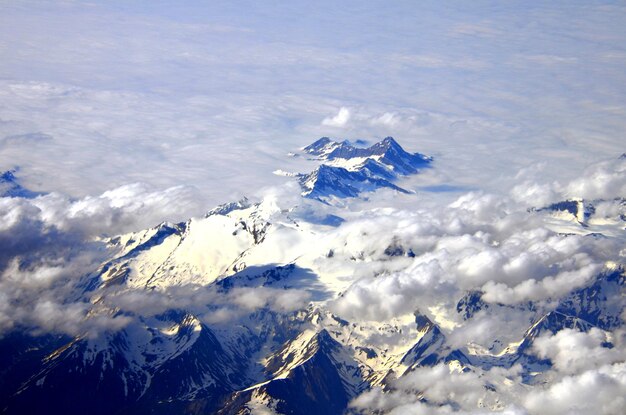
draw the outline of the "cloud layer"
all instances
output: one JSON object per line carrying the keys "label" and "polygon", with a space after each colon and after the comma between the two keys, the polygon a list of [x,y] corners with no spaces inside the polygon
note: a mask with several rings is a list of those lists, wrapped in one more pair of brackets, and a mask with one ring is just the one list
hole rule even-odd
{"label": "cloud layer", "polygon": [[[494,9],[481,2],[466,7],[398,2],[383,9],[374,3],[349,2],[312,7],[308,4],[235,6],[228,2],[188,2],[170,9],[150,1],[131,4],[66,2],[57,4],[33,1],[1,5],[3,20],[0,37],[6,40],[0,56],[0,167],[22,166],[26,184],[34,190],[57,191],[80,197],[140,181],[161,189],[181,185],[196,186],[199,198],[209,206],[235,199],[264,185],[284,182],[271,171],[311,171],[302,161],[282,156],[324,135],[369,139],[392,135],[410,150],[436,155],[442,174],[435,183],[507,189],[520,169],[543,162],[545,182],[570,178],[591,161],[622,154],[624,83],[623,24],[624,8],[619,5],[580,5],[564,2],[526,6],[511,4]],[[587,189],[589,196],[602,191]]]}

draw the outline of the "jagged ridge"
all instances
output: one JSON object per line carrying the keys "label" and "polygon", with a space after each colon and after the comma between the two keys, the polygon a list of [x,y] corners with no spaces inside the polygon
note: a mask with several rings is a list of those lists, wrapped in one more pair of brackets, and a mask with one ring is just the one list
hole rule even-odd
{"label": "jagged ridge", "polygon": [[419,153],[412,154],[405,151],[392,137],[388,137],[368,148],[361,148],[353,146],[346,141],[336,142],[327,137],[323,137],[310,145],[303,148],[304,152],[326,161],[311,173],[298,175],[298,180],[303,190],[302,195],[306,197],[324,201],[332,197],[340,198],[355,197],[364,192],[373,191],[380,188],[388,188],[405,193],[410,193],[391,182],[400,177],[416,173],[430,165],[432,158]]}

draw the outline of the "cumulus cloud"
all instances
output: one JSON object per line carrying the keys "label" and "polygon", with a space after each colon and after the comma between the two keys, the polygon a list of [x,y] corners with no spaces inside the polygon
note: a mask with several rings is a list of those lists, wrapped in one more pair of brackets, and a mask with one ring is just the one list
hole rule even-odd
{"label": "cumulus cloud", "polygon": [[[357,222],[344,227],[341,231],[349,231],[351,235],[368,235],[359,242],[337,234],[337,240],[347,239],[347,246],[359,246],[354,255],[360,252],[378,260],[386,258],[382,254],[392,241],[387,235],[396,235],[398,244],[416,255],[403,264],[401,269],[395,270],[388,268],[381,274],[364,274],[333,304],[338,313],[356,318],[385,319],[420,309],[424,311],[440,302],[451,309],[465,291],[476,290],[482,292],[482,299],[487,302],[511,305],[560,298],[573,290],[589,284],[601,270],[607,260],[618,260],[619,241],[610,238],[600,239],[576,235],[561,235],[544,227],[540,219],[510,201],[491,195],[472,193],[460,196],[446,208],[437,212],[421,211],[413,216],[402,212],[384,212],[404,218],[400,223],[380,216],[370,216],[361,225]],[[368,264],[370,270],[375,270],[378,262]]]}
{"label": "cumulus cloud", "polygon": [[618,197],[626,197],[626,157],[622,157],[594,164],[588,167],[579,177],[568,184],[565,189],[565,193],[570,197],[575,197],[589,199],[612,199]]}
{"label": "cumulus cloud", "polygon": [[235,287],[225,292],[218,289],[214,286],[205,286],[186,284],[153,291],[121,288],[108,293],[104,296],[98,306],[108,310],[112,309],[122,311],[126,316],[145,317],[152,317],[173,309],[183,309],[201,318],[204,322],[212,325],[229,324],[260,309],[270,310],[280,313],[289,313],[303,308],[310,298],[310,293],[300,289],[277,289],[266,287]]}
{"label": "cumulus cloud", "polygon": [[558,183],[546,184],[528,180],[522,183],[517,185],[512,188],[511,193],[512,198],[518,202],[530,207],[544,206],[559,201],[562,196],[558,190]]}
{"label": "cumulus cloud", "polygon": [[88,196],[75,200],[58,193],[54,193],[29,200],[7,201],[7,209],[11,212],[11,203],[28,206],[29,209],[37,209],[40,220],[48,227],[52,226],[64,232],[73,232],[87,236],[93,236],[105,234],[110,235],[136,230],[152,226],[165,220],[173,221],[187,219],[179,212],[188,211],[190,206],[194,208],[198,208],[198,202],[194,197],[196,192],[193,188],[181,186],[169,188],[164,190],[155,190],[144,184],[136,183],[119,187],[105,192],[98,196]]}
{"label": "cumulus cloud", "polygon": [[565,377],[559,381],[549,386],[544,390],[534,391],[526,396],[523,403],[531,414],[559,415],[564,414],[587,414],[592,413],[606,415],[616,415],[622,413],[626,403],[626,363],[621,363],[603,366],[597,369],[585,371],[580,374]]}
{"label": "cumulus cloud", "polygon": [[474,313],[468,321],[458,321],[456,327],[446,335],[446,344],[453,349],[461,349],[470,345],[496,354],[510,344],[518,342],[536,317],[536,312],[523,307],[516,308],[491,305],[491,308]]}
{"label": "cumulus cloud", "polygon": [[510,369],[495,368],[488,371],[459,371],[441,364],[433,367],[420,367],[395,381],[390,389],[385,392],[376,388],[362,394],[350,403],[352,407],[367,414],[372,410],[377,410],[387,414],[482,414],[491,413],[495,410],[500,413],[515,414],[526,414],[524,410],[514,404],[514,397],[523,390],[518,385],[521,366],[515,366]]}
{"label": "cumulus cloud", "polygon": [[545,166],[538,170],[532,172],[528,171],[522,175],[518,174],[516,178],[526,177],[523,182],[514,186],[510,193],[512,198],[528,207],[542,207],[552,203],[570,199],[604,200],[610,201],[616,198],[623,198],[626,194],[626,157],[613,158],[588,165],[576,178],[564,183],[555,181],[547,183],[540,177],[545,170]]}
{"label": "cumulus cloud", "polygon": [[374,388],[360,395],[351,402],[351,406],[357,413],[370,413],[376,411],[387,414],[474,414],[500,413],[522,415],[536,415],[545,414],[554,415],[598,413],[604,415],[616,415],[622,413],[626,397],[625,363],[604,364],[596,368],[565,376],[550,385],[522,385],[520,377],[521,369],[518,365],[510,369],[495,368],[488,371],[478,371],[459,372],[444,365],[438,365],[431,368],[419,368],[393,383],[393,387],[386,391],[379,388]]}
{"label": "cumulus cloud", "polygon": [[90,196],[76,200],[57,193],[40,196],[33,199],[15,198],[0,198],[0,246],[0,289],[3,299],[0,309],[0,334],[19,326],[36,331],[54,331],[76,335],[93,330],[122,328],[129,319],[106,314],[90,315],[91,306],[82,294],[91,274],[107,256],[107,248],[101,240],[102,236],[131,231],[154,225],[168,217],[177,218],[176,210],[184,210],[187,205],[195,203],[192,190],[182,187],[156,191],[144,185],[136,184],[113,189],[99,196]]}
{"label": "cumulus cloud", "polygon": [[374,125],[382,125],[388,127],[393,127],[399,122],[397,114],[389,112],[385,112],[385,113],[381,115],[378,117],[374,117],[370,122]]}
{"label": "cumulus cloud", "polygon": [[553,335],[547,334],[536,339],[532,348],[539,357],[551,359],[555,369],[566,374],[574,374],[618,362],[626,359],[626,350],[620,347],[616,347],[610,343],[606,333],[599,329],[593,328],[587,332],[581,332],[571,329],[564,329]]}
{"label": "cumulus cloud", "polygon": [[594,216],[595,218],[606,219],[619,217],[622,215],[626,215],[626,204],[619,200],[609,200],[605,201],[601,201],[594,204],[595,211]]}
{"label": "cumulus cloud", "polygon": [[337,127],[344,127],[350,121],[351,115],[351,111],[346,107],[341,107],[338,112],[335,116],[326,118],[322,121],[322,125],[326,126]]}
{"label": "cumulus cloud", "polygon": [[[92,269],[94,259],[88,252],[76,257],[66,263],[59,258],[54,265],[44,263],[38,264],[19,264],[16,258],[0,275],[0,305],[0,337],[14,329],[27,330],[35,334],[51,332],[73,335],[94,335],[103,330],[116,330],[123,327],[130,321],[127,317],[110,315],[90,315],[91,306],[81,294],[80,284],[85,282],[83,277]],[[27,258],[31,261],[36,261],[36,258]]]}

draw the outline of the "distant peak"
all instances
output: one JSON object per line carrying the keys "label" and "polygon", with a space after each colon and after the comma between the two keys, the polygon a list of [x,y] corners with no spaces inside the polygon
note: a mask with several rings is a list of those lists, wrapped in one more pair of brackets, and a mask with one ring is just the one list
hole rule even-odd
{"label": "distant peak", "polygon": [[43,194],[44,193],[35,192],[23,187],[20,183],[20,180],[14,174],[19,171],[19,167],[13,168],[15,169],[8,170],[0,174],[0,197],[9,197],[30,198],[34,198]]}
{"label": "distant peak", "polygon": [[332,171],[337,169],[338,168],[325,164],[321,164],[315,169],[318,171]]}
{"label": "distant peak", "polygon": [[332,141],[329,137],[323,136],[325,137],[322,137],[313,143],[312,145],[323,145],[331,142]]}
{"label": "distant peak", "polygon": [[317,150],[323,148],[329,144],[338,144],[338,143],[330,138],[325,136],[320,138],[314,142],[302,148],[302,150],[306,152],[310,152],[312,150]]}
{"label": "distant peak", "polygon": [[14,183],[16,180],[15,174],[16,170],[12,169],[13,170],[8,170],[4,172],[0,175],[0,183],[4,182],[5,183]]}
{"label": "distant peak", "polygon": [[[341,198],[358,196],[362,192],[370,192],[384,187],[407,193],[407,191],[393,184],[398,177],[417,173],[422,169],[428,167],[433,158],[417,153],[407,153],[393,137],[388,136],[367,148],[354,146],[349,140],[336,141],[324,136],[303,149],[307,154],[315,156],[317,160],[329,161],[328,165],[322,162],[312,173],[296,175],[303,190],[303,196],[320,200],[324,198],[333,197]],[[359,144],[366,143],[362,139]]]}
{"label": "distant peak", "polygon": [[385,138],[382,141],[383,144],[387,144],[392,145],[399,146],[399,145],[395,139],[393,137],[389,136]]}
{"label": "distant peak", "polygon": [[401,146],[393,137],[389,136],[382,140],[371,147],[371,149],[382,149],[386,151],[390,149],[393,149],[405,152],[403,148]]}
{"label": "distant peak", "polygon": [[217,215],[226,215],[231,212],[237,210],[242,210],[251,207],[251,204],[248,198],[244,196],[243,198],[236,202],[232,202],[220,205],[210,210],[205,216],[206,217]]}
{"label": "distant peak", "polygon": [[328,137],[322,137],[313,143],[303,148],[302,147],[302,151],[311,155],[324,157],[325,156],[336,148],[344,145],[343,143],[339,143],[333,140]]}

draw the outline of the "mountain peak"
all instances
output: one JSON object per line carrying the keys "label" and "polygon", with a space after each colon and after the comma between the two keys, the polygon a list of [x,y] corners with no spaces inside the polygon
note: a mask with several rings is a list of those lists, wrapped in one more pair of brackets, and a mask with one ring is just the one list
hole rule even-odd
{"label": "mountain peak", "polygon": [[24,187],[19,183],[19,179],[14,175],[18,171],[18,167],[14,169],[8,170],[0,174],[0,197],[10,197],[31,198],[35,198],[43,193],[34,192]]}
{"label": "mountain peak", "polygon": [[251,207],[251,203],[248,198],[244,196],[243,198],[236,202],[231,202],[220,205],[210,210],[205,216],[206,217],[217,215],[226,215],[231,212],[237,210],[242,210]]}
{"label": "mountain peak", "polygon": [[335,197],[342,198],[358,196],[361,192],[373,191],[384,187],[393,189],[405,193],[409,192],[395,185],[390,181],[373,173],[371,169],[366,170],[362,169],[351,171],[344,168],[322,164],[311,173],[300,175],[299,180],[302,190],[302,195],[308,198],[315,199],[322,201],[328,198]]}
{"label": "mountain peak", "polygon": [[399,143],[392,137],[390,136],[386,137],[379,143],[381,143],[385,146],[390,147],[400,147]]}
{"label": "mountain peak", "polygon": [[16,181],[15,172],[17,171],[14,169],[10,170],[8,170],[1,174],[0,177],[0,183],[15,183]]}
{"label": "mountain peak", "polygon": [[332,140],[328,137],[322,137],[311,144],[301,149],[306,153],[314,156],[318,156],[323,158],[333,151],[337,147],[344,143],[339,143]]}
{"label": "mountain peak", "polygon": [[356,147],[347,140],[341,141],[334,141],[327,137],[322,137],[302,150],[306,152],[328,162],[322,164],[309,174],[299,174],[299,181],[303,190],[303,196],[320,200],[331,196],[340,198],[355,197],[360,193],[366,191],[373,191],[383,186],[407,193],[407,191],[396,186],[392,182],[399,177],[417,173],[423,168],[428,167],[433,158],[417,153],[407,153],[393,137],[389,136],[368,148]]}

